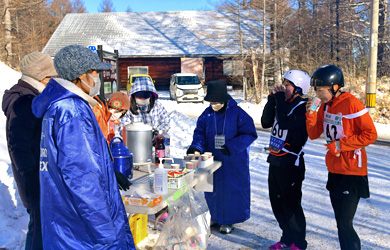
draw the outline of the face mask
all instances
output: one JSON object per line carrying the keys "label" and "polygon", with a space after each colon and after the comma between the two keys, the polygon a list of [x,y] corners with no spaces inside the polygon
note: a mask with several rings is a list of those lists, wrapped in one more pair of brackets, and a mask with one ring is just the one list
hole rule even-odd
{"label": "face mask", "polygon": [[94,82],[94,86],[92,87],[88,85],[85,81],[81,79],[82,83],[89,88],[89,96],[92,96],[90,97],[97,95],[100,89],[101,84],[100,80],[100,76],[94,77],[88,73],[88,75],[92,78]]}
{"label": "face mask", "polygon": [[213,110],[217,112],[218,111],[223,108],[224,104],[223,103],[219,103],[217,104],[211,105]]}
{"label": "face mask", "polygon": [[113,109],[109,111],[112,113],[112,114],[110,118],[110,120],[114,120],[115,121],[119,119],[122,115],[122,113],[117,110]]}
{"label": "face mask", "polygon": [[144,99],[137,99],[136,97],[135,101],[136,99],[136,104],[139,106],[146,106],[150,104],[150,98]]}

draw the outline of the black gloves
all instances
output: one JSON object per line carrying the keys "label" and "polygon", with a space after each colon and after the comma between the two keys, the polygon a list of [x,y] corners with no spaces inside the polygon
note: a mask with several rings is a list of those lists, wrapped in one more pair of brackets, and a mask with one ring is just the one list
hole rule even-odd
{"label": "black gloves", "polygon": [[126,191],[128,190],[131,184],[129,180],[125,175],[120,172],[116,171],[114,171],[115,173],[116,178],[119,188],[120,189]]}
{"label": "black gloves", "polygon": [[229,156],[231,155],[231,153],[229,149],[224,145],[223,145],[221,149],[220,149],[223,154]]}
{"label": "black gloves", "polygon": [[195,154],[193,153],[197,152],[201,153],[199,149],[195,148],[188,148],[187,153],[186,151],[187,156],[189,154]]}

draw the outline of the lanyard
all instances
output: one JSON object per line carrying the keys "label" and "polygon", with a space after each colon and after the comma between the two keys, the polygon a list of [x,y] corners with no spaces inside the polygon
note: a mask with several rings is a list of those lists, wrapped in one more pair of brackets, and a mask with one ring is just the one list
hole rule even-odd
{"label": "lanyard", "polygon": [[[218,135],[217,128],[216,117],[216,113],[214,110],[214,117],[215,123],[216,135]],[[223,128],[222,134],[224,134],[224,129],[226,120],[227,108],[226,110],[224,119]]]}

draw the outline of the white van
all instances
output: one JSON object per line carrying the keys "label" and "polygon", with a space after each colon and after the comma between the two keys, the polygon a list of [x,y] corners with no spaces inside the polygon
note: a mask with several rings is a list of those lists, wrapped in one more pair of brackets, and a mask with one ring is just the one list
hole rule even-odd
{"label": "white van", "polygon": [[171,100],[176,100],[178,103],[183,102],[204,102],[204,92],[203,87],[197,75],[192,73],[176,73],[171,76],[170,83],[170,96]]}

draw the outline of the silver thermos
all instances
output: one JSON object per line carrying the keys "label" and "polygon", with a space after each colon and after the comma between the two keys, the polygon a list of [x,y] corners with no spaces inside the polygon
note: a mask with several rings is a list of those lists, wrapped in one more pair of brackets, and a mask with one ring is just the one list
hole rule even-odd
{"label": "silver thermos", "polygon": [[153,131],[151,126],[143,123],[135,123],[127,125],[123,128],[123,140],[125,145],[133,155],[133,164],[137,165],[144,164],[152,162],[152,149]]}

